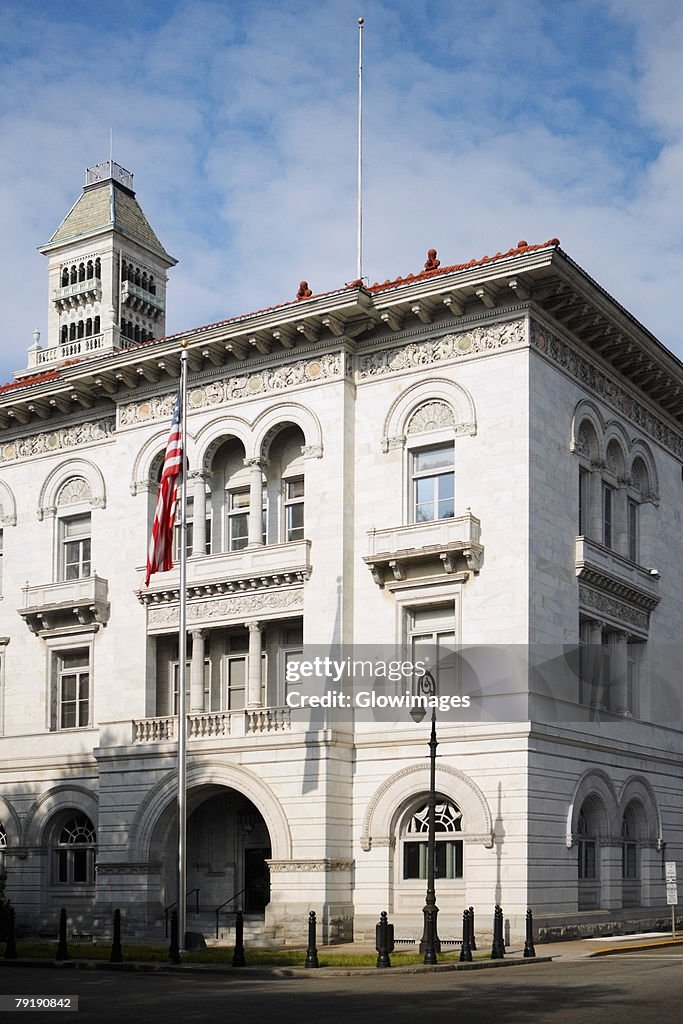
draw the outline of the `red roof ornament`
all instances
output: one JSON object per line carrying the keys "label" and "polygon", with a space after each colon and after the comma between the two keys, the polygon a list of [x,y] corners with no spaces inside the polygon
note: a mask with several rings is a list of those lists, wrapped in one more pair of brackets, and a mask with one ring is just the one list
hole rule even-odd
{"label": "red roof ornament", "polygon": [[424,270],[429,271],[436,270],[440,265],[440,260],[437,259],[437,250],[433,248],[430,248],[427,253],[427,260],[424,265]]}
{"label": "red roof ornament", "polygon": [[312,296],[312,292],[308,285],[307,281],[304,280],[300,282],[299,289],[296,295],[296,299],[297,301],[308,298]]}

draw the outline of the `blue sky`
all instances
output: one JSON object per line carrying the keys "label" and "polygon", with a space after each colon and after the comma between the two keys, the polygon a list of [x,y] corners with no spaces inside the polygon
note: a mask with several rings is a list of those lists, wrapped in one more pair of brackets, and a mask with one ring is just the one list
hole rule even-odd
{"label": "blue sky", "polygon": [[166,249],[180,262],[170,273],[167,328],[169,333],[291,300],[302,277],[319,293],[355,278],[357,17],[364,16],[365,203],[363,271],[371,282],[418,271],[432,245],[445,265],[558,236],[564,249],[665,343],[683,358],[683,204],[683,102],[680,69],[683,52],[683,9],[678,0],[433,0],[273,2],[266,0],[119,0],[115,3],[0,0],[0,274],[6,288],[0,346],[0,379],[23,367],[35,326],[46,336],[47,302],[46,260],[35,249],[46,242],[81,191],[84,167],[107,158],[112,128],[115,160],[134,172],[138,199]]}

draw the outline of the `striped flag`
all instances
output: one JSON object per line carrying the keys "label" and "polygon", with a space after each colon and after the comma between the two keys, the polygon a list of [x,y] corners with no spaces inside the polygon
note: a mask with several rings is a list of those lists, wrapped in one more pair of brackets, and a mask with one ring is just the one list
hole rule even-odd
{"label": "striped flag", "polygon": [[145,587],[149,585],[150,578],[153,573],[167,571],[173,568],[172,553],[178,483],[183,463],[181,414],[181,397],[179,391],[173,407],[171,428],[166,448],[158,497],[149,545],[146,569]]}

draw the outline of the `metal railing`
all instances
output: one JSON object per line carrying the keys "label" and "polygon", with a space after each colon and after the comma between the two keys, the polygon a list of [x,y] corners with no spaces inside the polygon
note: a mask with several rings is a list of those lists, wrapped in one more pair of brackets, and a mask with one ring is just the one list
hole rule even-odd
{"label": "metal railing", "polygon": [[[219,917],[220,913],[226,906],[234,901],[246,891],[246,887],[236,893],[223,903],[215,908],[216,927],[215,930],[216,939],[219,939]],[[226,911],[224,912],[234,914],[241,908],[237,908],[231,911]]]}
{"label": "metal railing", "polygon": [[[164,908],[165,920],[165,937],[168,938],[169,912],[177,905],[177,901],[174,901]],[[196,887],[186,893],[186,898],[195,893],[195,913],[199,915],[199,895],[200,889]]]}

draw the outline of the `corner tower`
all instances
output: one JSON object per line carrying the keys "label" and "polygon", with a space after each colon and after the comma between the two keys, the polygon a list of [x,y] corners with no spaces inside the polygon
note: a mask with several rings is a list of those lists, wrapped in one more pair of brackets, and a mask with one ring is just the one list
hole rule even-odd
{"label": "corner tower", "polygon": [[54,366],[65,360],[87,358],[165,335],[167,270],[178,262],[166,252],[141,209],[133,189],[133,174],[113,161],[109,160],[87,168],[83,192],[46,245],[38,249],[49,258],[48,277],[49,286],[47,347],[36,344],[29,350],[28,368],[32,370]]}

